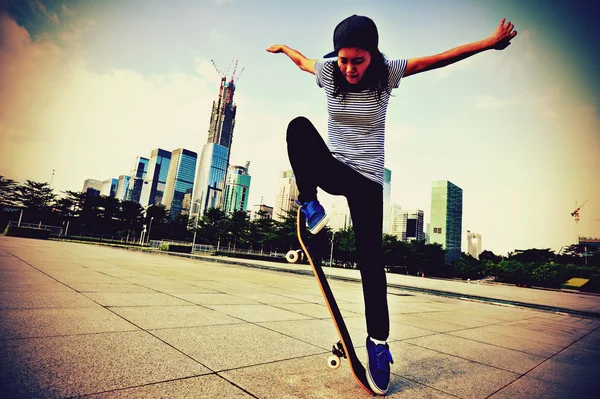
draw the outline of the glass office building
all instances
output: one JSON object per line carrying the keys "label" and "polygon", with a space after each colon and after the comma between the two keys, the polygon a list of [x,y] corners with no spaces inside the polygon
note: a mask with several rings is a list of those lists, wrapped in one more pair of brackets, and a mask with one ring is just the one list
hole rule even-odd
{"label": "glass office building", "polygon": [[463,200],[463,190],[454,184],[448,181],[434,181],[432,188],[430,234],[430,243],[440,243],[446,251],[446,261],[450,262],[461,257],[462,210]]}
{"label": "glass office building", "polygon": [[170,218],[175,220],[184,210],[184,198],[186,194],[193,191],[197,162],[197,153],[182,148],[174,150],[171,155],[170,165],[166,181],[162,203],[169,212]]}
{"label": "glass office building", "polygon": [[140,200],[140,204],[145,207],[151,205],[161,205],[170,164],[171,152],[159,148],[152,151],[148,167],[148,171],[144,180]]}
{"label": "glass office building", "polygon": [[239,210],[246,211],[247,207],[251,177],[248,173],[249,163],[244,166],[229,165],[228,171],[223,202],[223,209],[225,212],[232,213]]}
{"label": "glass office building", "polygon": [[390,234],[390,222],[391,200],[391,177],[392,173],[390,169],[385,168],[384,171],[383,199],[383,234]]}
{"label": "glass office building", "polygon": [[140,201],[141,194],[144,180],[146,177],[148,169],[149,159],[144,157],[137,157],[134,167],[130,173],[130,177],[128,187],[125,196],[125,200],[139,203]]}
{"label": "glass office building", "polygon": [[118,179],[118,184],[117,188],[116,197],[118,200],[122,201],[126,199],[126,196],[127,190],[131,176],[129,175],[120,175]]}
{"label": "glass office building", "polygon": [[225,184],[227,169],[227,161],[229,152],[227,148],[218,144],[213,143],[209,143],[204,145],[199,161],[198,168],[194,190],[192,205],[191,218],[200,218],[208,208],[222,208],[222,197]]}

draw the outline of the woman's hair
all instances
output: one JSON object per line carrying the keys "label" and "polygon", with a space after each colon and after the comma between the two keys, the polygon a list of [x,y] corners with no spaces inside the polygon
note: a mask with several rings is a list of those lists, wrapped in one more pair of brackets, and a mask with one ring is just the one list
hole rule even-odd
{"label": "woman's hair", "polygon": [[334,89],[333,94],[335,98],[341,96],[340,101],[344,101],[345,97],[348,92],[353,92],[365,90],[369,90],[370,94],[373,95],[378,103],[381,101],[381,97],[384,92],[391,94],[391,90],[389,87],[389,69],[385,62],[385,56],[378,50],[370,51],[371,60],[363,77],[357,84],[352,84],[347,81],[344,75],[338,66],[334,67],[333,77]]}

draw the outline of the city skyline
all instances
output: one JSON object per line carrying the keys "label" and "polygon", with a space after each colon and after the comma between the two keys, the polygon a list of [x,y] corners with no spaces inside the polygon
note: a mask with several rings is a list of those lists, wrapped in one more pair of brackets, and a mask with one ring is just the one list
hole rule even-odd
{"label": "city skyline", "polygon": [[[489,35],[503,16],[515,23],[518,35],[506,51],[481,54],[454,66],[403,79],[389,105],[386,138],[386,168],[392,171],[391,202],[408,209],[424,209],[426,222],[430,221],[430,182],[447,179],[464,189],[463,227],[485,236],[485,248],[500,254],[523,248],[554,248],[575,242],[576,231],[571,212],[587,199],[579,224],[581,236],[600,236],[600,202],[600,153],[599,78],[593,71],[599,53],[591,40],[599,34],[591,18],[594,2],[529,2],[460,1],[450,5],[440,1],[313,2],[281,5],[272,1],[177,1],[170,4],[152,1],[26,1],[14,2],[0,18],[0,54],[5,62],[0,73],[0,174],[15,180],[51,181],[57,191],[78,189],[86,178],[116,178],[131,169],[131,160],[156,148],[188,148],[200,154],[198,143],[205,139],[220,77],[211,62],[212,58],[223,72],[236,59],[244,70],[237,84],[235,141],[230,155],[232,164],[253,163],[249,206],[259,204],[261,196],[274,206],[279,171],[289,169],[285,144],[285,130],[290,119],[302,114],[310,118],[325,137],[327,123],[323,91],[317,88],[313,77],[298,70],[288,59],[264,52],[267,46],[282,41],[314,59],[330,51],[333,28],[340,20],[354,13],[371,16],[379,26],[381,50],[390,58],[408,58],[436,53]],[[334,197],[322,196],[324,204],[330,204]],[[316,16],[312,11],[316,6],[323,11]]]}

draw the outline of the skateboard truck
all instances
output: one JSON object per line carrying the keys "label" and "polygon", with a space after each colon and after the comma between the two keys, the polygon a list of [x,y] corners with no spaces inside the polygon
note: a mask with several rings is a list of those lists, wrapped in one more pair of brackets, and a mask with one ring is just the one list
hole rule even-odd
{"label": "skateboard truck", "polygon": [[344,348],[340,340],[339,342],[338,340],[337,344],[332,346],[332,354],[328,359],[328,366],[333,369],[337,369],[340,365],[341,364],[340,359],[343,358],[347,358]]}

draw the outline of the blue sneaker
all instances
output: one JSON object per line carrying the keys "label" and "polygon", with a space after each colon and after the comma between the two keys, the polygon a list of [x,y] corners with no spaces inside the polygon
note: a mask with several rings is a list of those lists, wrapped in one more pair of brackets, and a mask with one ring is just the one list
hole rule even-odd
{"label": "blue sneaker", "polygon": [[302,203],[301,210],[305,217],[308,230],[313,234],[317,234],[322,228],[326,226],[330,218],[326,213],[324,209],[317,199],[312,201]]}
{"label": "blue sneaker", "polygon": [[390,363],[393,364],[393,360],[387,344],[376,344],[367,336],[366,345],[368,357],[367,370],[367,379],[372,390],[377,394],[384,395],[388,390],[390,379]]}

